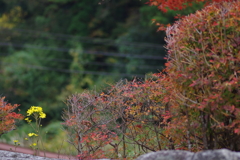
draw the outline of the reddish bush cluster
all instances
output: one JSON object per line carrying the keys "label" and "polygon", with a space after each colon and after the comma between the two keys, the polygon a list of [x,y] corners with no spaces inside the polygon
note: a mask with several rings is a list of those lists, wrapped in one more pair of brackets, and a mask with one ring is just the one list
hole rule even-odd
{"label": "reddish bush cluster", "polygon": [[[146,81],[145,83],[134,80],[130,82],[126,81],[121,81],[114,85],[105,93],[98,94],[90,92],[85,92],[80,94],[76,94],[70,97],[67,102],[68,108],[63,114],[63,118],[65,121],[65,125],[70,136],[75,138],[69,139],[70,143],[74,144],[81,158],[101,158],[108,157],[117,158],[136,157],[142,153],[146,153],[150,151],[160,150],[165,147],[164,141],[169,140],[161,140],[161,134],[160,125],[163,120],[161,114],[162,113],[166,114],[164,107],[158,107],[161,105],[158,98],[156,96],[160,93],[158,87],[159,86],[156,81]],[[106,148],[108,151],[103,152]]]}
{"label": "reddish bush cluster", "polygon": [[[240,83],[240,23],[239,19],[240,1],[230,3],[215,3],[196,13],[188,16],[178,21],[172,26],[167,28],[167,37],[168,61],[166,71],[174,86],[175,92],[171,98],[174,103],[173,107],[177,108],[176,115],[181,114],[181,118],[185,116],[187,121],[185,125],[189,134],[187,140],[190,146],[200,146],[204,149],[223,148],[228,148],[234,150],[240,150],[239,142],[240,142],[240,91],[239,87]],[[175,115],[176,122],[181,121]],[[192,145],[197,142],[199,144]]]}
{"label": "reddish bush cluster", "polygon": [[15,129],[15,124],[16,120],[24,119],[22,118],[24,117],[20,114],[16,114],[18,113],[13,112],[19,105],[16,104],[12,105],[9,103],[7,103],[4,101],[5,97],[0,97],[0,136],[5,133],[14,129]]}
{"label": "reddish bush cluster", "polygon": [[[108,110],[108,103],[112,103],[107,101],[103,95],[99,95],[95,93],[86,91],[86,92],[80,94],[76,94],[70,97],[67,101],[68,109],[64,111],[63,118],[65,121],[64,126],[66,126],[69,137],[68,141],[75,147],[78,152],[78,158],[80,159],[93,158],[101,158],[105,157],[106,155],[102,149],[108,145],[117,147],[114,141],[117,141],[118,137],[115,132],[110,129],[117,125],[114,125],[115,122],[111,114],[110,110]],[[118,148],[112,147],[114,148],[108,150],[108,154],[107,156],[112,157],[116,156],[117,152],[114,152]]]}
{"label": "reddish bush cluster", "polygon": [[72,138],[70,142],[75,145],[79,153],[80,160],[87,157],[102,158],[106,157],[117,158],[132,158],[144,153],[165,149],[181,149],[193,151],[198,151],[204,149],[211,149],[226,148],[237,151],[240,151],[240,55],[240,1],[215,3],[196,13],[183,18],[175,23],[174,25],[167,28],[167,37],[168,61],[166,64],[166,69],[161,73],[153,75],[153,77],[144,81],[140,81],[136,79],[132,81],[121,81],[106,91],[100,94],[93,92],[85,92],[81,94],[75,94],[68,99],[68,109],[66,109],[63,116],[67,130]]}

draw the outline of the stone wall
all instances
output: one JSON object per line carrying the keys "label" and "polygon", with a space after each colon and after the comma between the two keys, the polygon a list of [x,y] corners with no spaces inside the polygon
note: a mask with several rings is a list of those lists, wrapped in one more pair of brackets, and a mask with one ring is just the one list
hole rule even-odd
{"label": "stone wall", "polygon": [[[187,151],[177,150],[167,150],[155,152],[150,152],[152,153],[145,154],[137,158],[136,160],[240,160],[240,152],[235,152],[225,149],[220,149],[218,150],[211,150],[203,151],[195,153]],[[48,158],[42,157],[30,155],[31,154],[26,154],[1,150],[0,151],[0,160],[62,160],[64,159]],[[111,160],[109,159],[101,159],[104,160]]]}
{"label": "stone wall", "polygon": [[240,152],[235,152],[225,149],[220,149],[218,150],[211,150],[203,151],[195,153],[187,151],[177,150],[168,150],[153,152],[143,155],[137,158],[136,160],[240,160]]}

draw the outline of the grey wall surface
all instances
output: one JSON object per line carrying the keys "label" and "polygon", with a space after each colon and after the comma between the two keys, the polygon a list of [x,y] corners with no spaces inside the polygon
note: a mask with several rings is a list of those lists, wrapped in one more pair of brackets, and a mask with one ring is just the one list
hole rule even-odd
{"label": "grey wall surface", "polygon": [[240,152],[235,152],[225,149],[221,149],[217,150],[211,150],[203,151],[195,153],[187,151],[177,150],[163,150],[165,151],[152,152],[141,156],[136,159],[137,160],[240,160]]}

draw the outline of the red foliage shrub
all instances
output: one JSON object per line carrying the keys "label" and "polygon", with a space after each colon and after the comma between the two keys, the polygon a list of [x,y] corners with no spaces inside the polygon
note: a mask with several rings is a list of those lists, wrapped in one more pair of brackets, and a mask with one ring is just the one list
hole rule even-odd
{"label": "red foliage shrub", "polygon": [[231,2],[235,0],[149,0],[148,4],[149,3],[151,5],[157,6],[161,11],[166,12],[167,12],[167,8],[171,10],[180,10],[184,9],[188,6],[191,6],[193,2],[194,3],[206,2],[204,3],[209,4],[211,2]]}
{"label": "red foliage shrub", "polygon": [[[68,134],[68,142],[74,146],[78,152],[78,158],[81,159],[102,158],[111,157],[117,157],[117,152],[119,151],[115,147],[115,142],[117,142],[118,137],[114,131],[112,131],[113,126],[115,122],[110,112],[107,107],[109,106],[108,103],[113,103],[109,101],[105,101],[104,96],[100,95],[95,92],[85,91],[85,92],[71,96],[67,101],[68,109],[65,110],[63,114],[63,118],[65,122],[64,125]],[[102,149],[107,147],[111,147],[108,150],[107,154]]]}
{"label": "red foliage shrub", "polygon": [[[68,109],[65,110],[63,117],[68,130],[71,143],[75,145],[79,153],[80,159],[89,158],[102,158],[106,156],[113,158],[134,158],[140,154],[163,149],[182,149],[194,151],[198,151],[204,149],[211,149],[226,148],[238,151],[240,150],[240,37],[240,1],[231,1],[211,4],[204,9],[181,19],[171,26],[166,29],[167,35],[168,62],[166,64],[166,69],[161,73],[155,74],[153,78],[143,81],[134,80],[129,82],[127,81],[121,81],[114,85],[108,90],[100,94],[93,92],[85,92],[81,94],[75,94],[68,99]],[[159,1],[150,1],[153,3],[168,3],[168,5],[172,5],[176,3],[191,2],[193,1]],[[110,147],[111,153],[107,155],[105,149]]]}
{"label": "red foliage shrub", "polygon": [[[78,150],[80,159],[89,158],[104,158],[105,156],[113,158],[134,158],[144,153],[169,148],[170,139],[162,134],[161,125],[164,120],[167,121],[169,116],[166,112],[165,106],[162,106],[160,101],[163,93],[161,87],[156,80],[148,80],[144,82],[134,80],[132,81],[120,81],[104,93],[98,94],[91,92],[86,92],[79,94],[75,94],[68,99],[68,109],[64,112],[63,117],[65,121],[66,128],[69,134],[69,140],[76,148]],[[107,147],[108,151],[103,150]]]}
{"label": "red foliage shrub", "polygon": [[16,104],[12,105],[9,103],[7,103],[4,101],[5,97],[0,97],[0,137],[3,134],[12,130],[15,129],[16,126],[15,125],[16,120],[20,120],[24,118],[23,117],[21,114],[16,114],[18,113],[13,112],[19,105]]}
{"label": "red foliage shrub", "polygon": [[[200,150],[201,149],[228,148],[232,150],[240,150],[240,72],[240,11],[240,1],[234,2],[214,3],[202,10],[188,16],[178,21],[172,26],[167,28],[167,39],[168,59],[166,71],[168,76],[175,88],[171,98],[174,105],[171,106],[176,109],[172,114],[174,115],[171,124],[171,133],[176,143],[183,147]],[[178,130],[183,130],[187,131],[179,134]],[[184,138],[186,143],[182,144]]]}

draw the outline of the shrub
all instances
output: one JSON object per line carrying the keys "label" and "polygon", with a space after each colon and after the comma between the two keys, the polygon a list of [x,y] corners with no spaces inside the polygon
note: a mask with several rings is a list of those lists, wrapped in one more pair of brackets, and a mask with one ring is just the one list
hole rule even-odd
{"label": "shrub", "polygon": [[163,134],[164,130],[165,122],[169,122],[170,115],[168,111],[168,106],[162,101],[166,101],[163,95],[167,96],[166,89],[172,90],[170,84],[164,88],[160,81],[164,79],[164,75],[160,80],[155,80],[151,79],[144,81],[140,81],[136,79],[132,81],[126,81],[122,80],[117,83],[104,92],[98,94],[95,92],[86,91],[80,94],[73,94],[67,101],[68,108],[63,113],[64,124],[69,135],[69,142],[74,145],[79,155],[79,159],[90,158],[102,158],[106,157],[117,158],[135,158],[141,154],[164,149],[173,149],[172,139],[167,134]]}
{"label": "shrub", "polygon": [[174,25],[167,28],[167,38],[166,38],[168,53],[168,59],[166,71],[171,82],[174,87],[173,93],[170,98],[172,102],[171,106],[172,110],[172,118],[169,132],[176,144],[184,148],[194,150],[206,149],[227,148],[234,150],[240,150],[240,74],[240,0],[234,2],[214,3],[202,10],[188,16],[176,22]]}
{"label": "shrub", "polygon": [[[106,148],[112,147],[107,157],[116,158],[132,158],[136,157],[140,154],[163,149],[182,149],[196,151],[207,149],[227,148],[233,150],[240,151],[240,91],[239,87],[240,79],[240,12],[240,1],[229,2],[213,3],[204,9],[181,19],[171,26],[166,29],[167,35],[168,62],[166,64],[166,69],[151,79],[140,81],[136,79],[132,81],[120,81],[114,85],[108,90],[99,94],[95,92],[85,92],[71,96],[67,102],[68,107],[64,112],[63,117],[69,136],[69,141],[75,146],[78,151],[80,159],[89,158],[101,158],[106,157]],[[129,152],[130,149],[133,153]]]}
{"label": "shrub", "polygon": [[0,97],[0,137],[3,134],[12,130],[15,129],[16,125],[15,127],[16,120],[20,120],[24,117],[20,114],[16,114],[18,113],[13,112],[19,105],[16,104],[12,105],[11,104],[4,101],[5,97]]}
{"label": "shrub", "polygon": [[[80,159],[103,158],[107,157],[106,156],[115,158],[117,155],[116,146],[115,142],[118,138],[115,132],[110,129],[114,128],[112,126],[113,119],[110,112],[107,108],[111,102],[105,101],[104,96],[90,91],[86,91],[80,94],[75,94],[68,98],[67,103],[68,108],[63,112],[63,118],[65,122],[64,125],[68,135],[68,142],[74,146],[78,153],[78,158]],[[107,155],[102,149],[108,149]]]}

